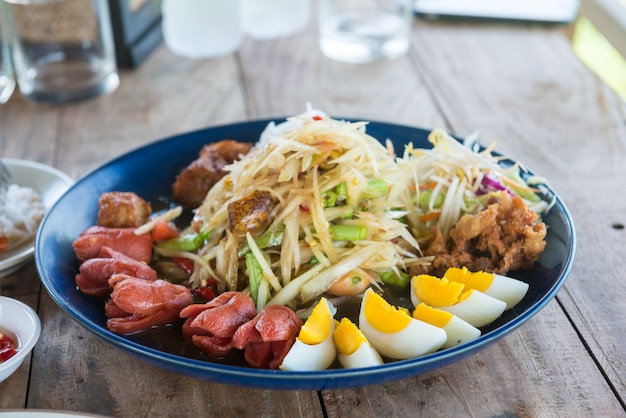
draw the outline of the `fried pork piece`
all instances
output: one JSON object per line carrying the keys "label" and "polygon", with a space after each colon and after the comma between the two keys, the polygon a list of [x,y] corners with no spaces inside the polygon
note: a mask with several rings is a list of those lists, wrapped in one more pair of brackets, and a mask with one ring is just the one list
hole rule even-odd
{"label": "fried pork piece", "polygon": [[538,218],[536,213],[527,207],[520,197],[510,195],[506,192],[501,192],[491,199],[484,210],[474,215],[464,215],[450,232],[450,239],[446,243],[439,229],[433,229],[433,238],[425,248],[425,255],[435,256],[432,264],[423,270],[411,273],[427,273],[440,276],[450,267],[466,267],[472,271],[486,271],[501,274],[520,269],[526,269],[531,267],[545,247],[546,225],[542,222],[537,222]]}
{"label": "fried pork piece", "polygon": [[116,228],[137,227],[145,223],[148,219],[152,212],[150,204],[132,192],[106,192],[101,195],[98,202],[98,212],[97,225],[102,226]]}
{"label": "fried pork piece", "polygon": [[244,143],[231,140],[224,140],[207,145],[205,145],[199,153],[199,158],[195,160],[178,175],[172,189],[174,199],[188,209],[194,209],[200,206],[210,188],[226,174],[223,167],[237,160],[243,155],[247,154],[252,147],[252,143]]}
{"label": "fried pork piece", "polygon": [[240,199],[230,203],[227,208],[229,220],[229,228],[234,235],[242,237],[248,232],[254,234],[265,227],[269,222],[271,218],[271,211],[274,205],[271,192],[266,191],[256,190]]}

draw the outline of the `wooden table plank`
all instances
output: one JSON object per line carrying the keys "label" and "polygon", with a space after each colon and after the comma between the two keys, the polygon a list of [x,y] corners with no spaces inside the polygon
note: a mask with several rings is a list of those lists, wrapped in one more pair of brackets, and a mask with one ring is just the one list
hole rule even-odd
{"label": "wooden table plank", "polygon": [[494,345],[469,358],[428,374],[383,385],[346,390],[325,391],[323,395],[328,416],[387,416],[394,417],[417,416],[514,416],[533,417],[618,416],[621,407],[592,360],[585,356],[585,348],[573,328],[562,328],[567,321],[557,302],[551,302],[544,310],[522,327]]}
{"label": "wooden table plank", "polygon": [[249,40],[243,44],[239,54],[242,65],[243,76],[249,98],[251,117],[256,118],[289,116],[303,112],[307,103],[326,112],[332,116],[391,122],[416,126],[436,127],[444,126],[444,122],[434,102],[430,101],[428,87],[415,74],[409,57],[363,65],[345,64],[326,58],[318,50],[316,30],[312,29],[299,35],[270,42]]}
{"label": "wooden table plank", "polygon": [[232,396],[242,390],[232,386],[181,376],[146,363],[109,345],[93,335],[63,312],[46,294],[42,298],[40,313],[42,322],[46,324],[46,330],[35,350],[34,356],[45,361],[37,361],[33,368],[28,405],[32,408],[79,411],[109,416],[140,417],[169,416],[214,416],[237,417],[255,415],[293,417],[293,408],[298,408],[302,416],[315,416],[320,410],[319,400],[315,392],[294,392],[245,389],[245,396]]}
{"label": "wooden table plank", "polygon": [[[550,44],[543,47],[540,40],[556,38],[555,44],[563,49],[557,34],[545,34],[543,29],[500,29],[483,30],[451,24],[434,25],[433,34],[416,24],[414,49],[408,58],[362,67],[334,62],[312,51],[311,33],[267,45],[261,43],[247,44],[241,52],[246,84],[255,107],[252,114],[284,114],[288,108],[307,98],[332,114],[341,114],[342,103],[347,103],[353,115],[440,128],[444,120],[440,116],[431,118],[440,103],[454,130],[468,135],[476,129],[497,139],[499,144],[533,167],[540,163],[549,164],[553,149],[537,152],[544,142],[542,136],[528,137],[528,130],[523,129],[534,115],[545,115],[563,93],[553,86],[554,96],[544,97],[546,86],[558,80],[559,66],[558,57],[550,57]],[[485,411],[478,415],[566,416],[585,411],[600,411],[610,415],[623,409],[571,326],[557,303],[552,301],[549,307],[520,331],[475,357],[422,378],[408,379],[378,387],[324,392],[323,397],[330,417],[356,414],[403,416],[412,413],[417,404],[426,415],[439,412],[445,415],[472,415],[476,410]],[[560,127],[576,117],[561,109],[552,124]],[[512,47],[504,58],[494,53],[494,45],[507,35],[503,43]],[[507,370],[484,372],[490,363],[511,365]],[[426,112],[424,96],[431,87],[435,99]],[[563,146],[558,135],[552,133],[550,145],[557,150]],[[379,97],[362,97],[363,85],[379,93]],[[409,99],[419,97],[421,114],[417,115],[409,111],[416,108]],[[432,400],[424,394],[425,381],[434,386]],[[471,396],[464,394],[471,379],[472,385],[487,391],[481,394],[470,388]],[[518,55],[517,61],[509,62],[516,52],[536,50],[537,58],[528,53]],[[395,66],[379,78],[376,66]],[[407,77],[407,60],[411,61],[417,74]],[[409,78],[416,83],[409,86],[399,85],[398,81]],[[420,92],[422,96],[401,94],[404,89]],[[530,71],[543,63],[546,74]],[[497,75],[508,69],[505,80],[500,82]],[[535,60],[521,65],[519,56]],[[337,74],[342,83],[329,81]],[[272,71],[267,71],[260,63],[268,63]],[[423,76],[429,86],[417,83]],[[592,77],[581,68],[581,77]],[[316,80],[312,87],[303,80]],[[483,44],[483,38],[491,40],[492,44]],[[512,91],[515,97],[507,97],[506,91]],[[405,111],[398,114],[398,102]],[[393,106],[388,106],[393,97],[397,99]],[[585,376],[578,381],[571,377]],[[328,102],[329,111],[322,105]],[[288,88],[296,84],[300,89]],[[307,51],[290,55],[294,51]],[[567,176],[558,177],[564,182]]]}
{"label": "wooden table plank", "polygon": [[[570,209],[576,229],[578,245],[576,259],[564,291],[559,294],[578,331],[582,333],[604,371],[615,386],[623,406],[626,402],[626,321],[616,319],[626,317],[626,304],[622,303],[626,290],[626,282],[618,279],[626,268],[626,230],[613,225],[626,225],[626,195],[616,190],[614,179],[624,182],[623,166],[626,156],[626,133],[624,103],[583,66],[571,50],[567,39],[556,30],[552,33],[540,28],[515,28],[499,25],[442,25],[421,23],[415,35],[424,41],[421,48],[416,48],[420,66],[455,131],[464,134],[478,129],[486,140],[497,139],[499,148],[523,162],[547,178]],[[438,70],[444,66],[450,74],[442,78]]]}
{"label": "wooden table plank", "polygon": [[[625,224],[626,195],[615,192],[626,148],[623,104],[579,63],[558,31],[536,27],[488,24],[432,23],[417,21],[414,27],[414,44],[408,57],[365,66],[345,64],[326,59],[318,52],[315,28],[294,37],[264,42],[247,39],[238,54],[212,60],[188,60],[173,56],[163,45],[138,70],[122,72],[122,83],[116,92],[90,101],[66,106],[38,106],[16,96],[0,108],[0,156],[35,160],[54,165],[76,178],[113,156],[163,137],[216,124],[256,118],[297,114],[309,103],[333,115],[394,122],[430,128],[444,127],[462,135],[479,130],[486,141],[498,140],[498,149],[524,162],[547,177],[573,212],[579,239],[577,261],[559,297],[518,330],[474,356],[428,374],[385,384],[340,390],[284,392],[233,387],[180,376],[142,362],[108,345],[71,319],[43,292],[39,311],[45,330],[34,352],[27,400],[28,364],[0,386],[0,408],[46,408],[98,413],[113,416],[248,416],[415,416],[624,416],[624,318],[624,281],[616,280],[626,268],[624,230],[613,228],[613,224]],[[39,287],[33,264],[0,281],[1,292],[37,305]]]}
{"label": "wooden table plank", "polygon": [[58,128],[60,123],[62,110],[58,108],[38,105],[30,102],[15,93],[10,102],[0,107],[0,156],[6,158],[14,158],[31,160],[50,165],[54,163],[55,152],[58,145]]}
{"label": "wooden table plank", "polygon": [[[177,58],[163,46],[137,71],[123,73],[120,87],[113,93],[90,101],[55,107],[30,104],[19,97],[12,98],[11,106],[0,108],[0,117],[10,120],[8,133],[14,140],[0,143],[0,155],[39,160],[58,167],[75,178],[110,158],[152,141],[176,134],[222,123],[248,119],[240,86],[238,65],[233,56],[212,60],[186,60]],[[19,399],[4,388],[16,388],[24,394],[28,374],[28,364],[10,379],[0,384],[0,408],[30,408],[81,411],[112,416],[190,416],[196,414],[214,416],[237,417],[254,414],[278,416],[293,416],[294,409],[304,416],[321,415],[320,400],[315,392],[283,392],[246,389],[245,396],[232,396],[239,388],[181,376],[144,363],[106,344],[70,318],[44,292],[39,313],[44,327],[42,337],[34,351],[34,362],[27,402],[24,395]],[[22,280],[36,272],[33,264],[2,281],[3,287],[13,296],[39,289],[37,282]],[[34,142],[53,145],[47,159],[32,147]],[[39,126],[31,121],[41,119],[50,122]]]}
{"label": "wooden table plank", "polygon": [[193,60],[176,57],[162,44],[141,67],[134,71],[123,71],[119,88],[111,94],[89,101],[63,107],[64,116],[59,137],[59,167],[75,178],[105,161],[142,145],[180,133],[199,129],[212,125],[245,119],[247,115],[243,92],[239,83],[237,63],[233,56],[209,60]]}

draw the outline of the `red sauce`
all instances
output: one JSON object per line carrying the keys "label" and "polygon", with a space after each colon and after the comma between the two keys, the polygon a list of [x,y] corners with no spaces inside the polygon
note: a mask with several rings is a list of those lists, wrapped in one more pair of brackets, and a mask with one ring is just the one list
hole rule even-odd
{"label": "red sauce", "polygon": [[16,354],[18,349],[18,341],[16,336],[0,328],[0,363],[5,362]]}

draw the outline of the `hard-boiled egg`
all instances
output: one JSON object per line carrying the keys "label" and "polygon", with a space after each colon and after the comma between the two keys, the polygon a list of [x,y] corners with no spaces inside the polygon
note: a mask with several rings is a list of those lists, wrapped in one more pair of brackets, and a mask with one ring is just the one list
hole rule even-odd
{"label": "hard-boiled egg", "polygon": [[281,364],[280,369],[284,370],[301,371],[308,371],[323,370],[328,368],[332,364],[336,357],[336,351],[333,339],[333,333],[335,328],[334,317],[336,309],[327,299],[321,298],[301,328],[299,334],[294,343]]}
{"label": "hard-boiled egg", "polygon": [[359,319],[359,328],[375,349],[382,355],[394,359],[407,359],[417,357],[438,350],[445,342],[447,338],[446,333],[442,329],[415,319],[411,317],[407,310],[397,308],[391,305],[379,295],[370,288],[365,292],[361,305]]}
{"label": "hard-boiled egg", "polygon": [[449,348],[475,340],[481,335],[481,331],[467,322],[452,314],[443,310],[431,307],[421,302],[415,309],[413,313],[414,318],[428,323],[443,329],[446,333],[447,339],[441,348]]}
{"label": "hard-boiled egg", "polygon": [[451,281],[462,283],[468,288],[474,289],[500,300],[506,302],[506,309],[510,309],[522,300],[528,291],[529,285],[522,281],[504,276],[485,272],[471,272],[465,267],[461,268],[450,268],[445,272],[444,277]]}
{"label": "hard-boiled egg", "polygon": [[347,318],[343,317],[336,325],[333,335],[335,346],[337,350],[337,357],[339,361],[344,368],[358,368],[374,366],[383,364],[383,360],[379,354],[367,340],[363,334],[355,324]]}
{"label": "hard-boiled egg", "polygon": [[502,314],[506,307],[506,303],[474,289],[466,289],[464,284],[451,281],[446,278],[439,278],[429,275],[423,274],[411,278],[411,299],[415,307],[421,303],[452,313],[475,327],[481,327],[492,322]]}

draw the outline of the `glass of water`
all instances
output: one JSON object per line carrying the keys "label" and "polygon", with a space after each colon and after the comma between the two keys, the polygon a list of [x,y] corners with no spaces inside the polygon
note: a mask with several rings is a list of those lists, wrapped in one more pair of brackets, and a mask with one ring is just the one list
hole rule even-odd
{"label": "glass of water", "polygon": [[400,57],[408,51],[410,35],[413,0],[319,0],[319,16],[320,48],[325,55],[336,60],[352,63],[366,63],[382,59]]}
{"label": "glass of water", "polygon": [[40,102],[59,103],[82,100],[115,90],[119,84],[111,24],[107,0],[3,0],[6,5],[12,31],[12,54],[18,86],[22,94],[30,99]]}
{"label": "glass of water", "polygon": [[0,1],[0,104],[3,104],[7,102],[11,96],[15,88],[14,72],[10,54],[10,32],[8,24],[9,22],[5,11],[4,4]]}

